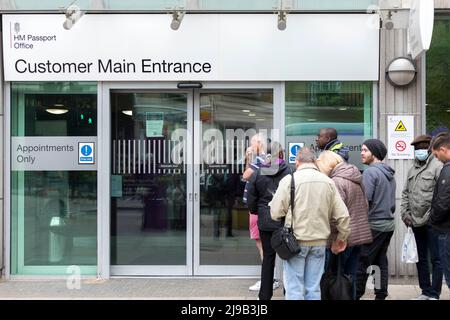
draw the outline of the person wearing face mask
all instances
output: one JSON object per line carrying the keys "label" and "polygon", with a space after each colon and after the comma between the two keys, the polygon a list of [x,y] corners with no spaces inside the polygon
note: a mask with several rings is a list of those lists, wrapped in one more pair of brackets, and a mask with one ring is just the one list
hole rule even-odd
{"label": "person wearing face mask", "polygon": [[[414,300],[435,300],[439,299],[441,291],[443,276],[443,271],[439,257],[438,244],[438,236],[431,226],[430,221],[431,204],[433,195],[433,191],[443,166],[441,162],[432,155],[430,148],[430,142],[432,137],[428,135],[420,135],[410,144],[414,146],[414,150],[415,157],[414,162],[408,172],[405,186],[402,193],[401,212],[401,216],[403,221],[407,227],[412,227],[416,241],[419,261],[416,264],[418,275],[419,285],[422,291],[421,294]],[[429,253],[431,258],[432,272],[430,281],[429,261]]]}

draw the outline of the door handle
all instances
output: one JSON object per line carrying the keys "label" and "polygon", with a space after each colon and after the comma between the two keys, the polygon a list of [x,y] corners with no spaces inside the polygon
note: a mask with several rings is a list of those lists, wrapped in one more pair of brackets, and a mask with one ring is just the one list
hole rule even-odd
{"label": "door handle", "polygon": [[189,198],[189,201],[192,201],[192,193],[189,193],[189,197],[188,195]]}
{"label": "door handle", "polygon": [[195,196],[195,201],[198,201],[198,194],[196,191]]}

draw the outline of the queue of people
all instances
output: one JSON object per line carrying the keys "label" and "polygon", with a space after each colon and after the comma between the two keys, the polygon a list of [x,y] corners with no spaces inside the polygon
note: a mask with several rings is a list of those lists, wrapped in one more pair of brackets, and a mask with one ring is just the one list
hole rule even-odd
{"label": "queue of people", "polygon": [[[284,224],[291,226],[301,249],[297,255],[283,262],[283,282],[286,300],[321,300],[320,284],[323,273],[337,266],[329,262],[339,256],[340,269],[351,278],[353,290],[352,298],[358,300],[364,295],[370,271],[375,265],[379,271],[374,291],[376,300],[384,300],[388,295],[389,273],[387,251],[395,229],[396,193],[395,170],[384,162],[388,150],[383,142],[377,139],[368,139],[362,143],[361,162],[367,166],[362,173],[355,165],[348,163],[348,150],[337,138],[337,131],[332,128],[323,128],[318,133],[316,144],[321,151],[318,158],[313,150],[306,147],[299,149],[294,169],[284,162],[284,150],[278,142],[270,142],[264,149],[263,142],[268,140],[258,135],[252,142],[245,179],[247,183],[245,194],[254,234],[256,226],[260,243],[262,261],[259,300],[269,300],[279,283],[274,277],[276,252],[271,246],[272,233]],[[443,275],[450,288],[450,133],[443,133],[433,138],[425,135],[418,136],[412,143],[415,150],[415,160],[408,173],[402,194],[401,217],[407,227],[412,227],[417,245],[419,260],[417,264],[419,284],[422,291],[417,300],[436,300],[440,297]],[[291,185],[292,178],[295,186],[294,211],[290,209]],[[429,258],[431,258],[431,273],[429,267]]]}

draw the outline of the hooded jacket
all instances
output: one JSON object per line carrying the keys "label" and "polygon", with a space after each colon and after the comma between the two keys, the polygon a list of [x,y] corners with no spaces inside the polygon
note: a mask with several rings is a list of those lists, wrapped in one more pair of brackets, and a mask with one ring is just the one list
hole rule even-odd
{"label": "hooded jacket", "polygon": [[419,227],[428,223],[431,210],[431,202],[435,185],[442,168],[443,164],[431,154],[425,163],[415,160],[413,166],[409,169],[405,186],[402,193],[401,211],[401,215],[403,222],[407,218],[411,219],[414,227]]}
{"label": "hooded jacket", "polygon": [[385,163],[378,162],[370,165],[363,173],[363,184],[365,192],[369,205],[369,221],[373,220],[394,219],[395,205],[395,200],[396,184],[394,176],[395,170]]}
{"label": "hooded jacket", "polygon": [[256,171],[252,175],[247,186],[247,202],[248,208],[251,214],[258,214],[258,229],[264,231],[274,231],[282,226],[282,222],[278,221],[272,220],[268,204],[272,199],[278,187],[280,180],[294,171],[289,167],[287,166],[283,159],[271,167],[269,162],[264,164]]}
{"label": "hooded jacket", "polygon": [[331,141],[325,145],[324,150],[329,150],[334,152],[341,156],[346,162],[348,161],[349,157],[349,151],[348,147],[343,146],[343,143],[342,143],[337,139]]}
{"label": "hooded jacket", "polygon": [[[365,244],[372,242],[372,235],[368,219],[368,205],[362,185],[362,176],[359,170],[356,166],[344,162],[337,165],[330,173],[330,177],[334,182],[349,212],[350,218],[350,227],[351,231],[348,240],[348,247]],[[335,227],[335,221],[332,219],[332,234],[329,239],[329,244],[336,239],[337,231]]]}

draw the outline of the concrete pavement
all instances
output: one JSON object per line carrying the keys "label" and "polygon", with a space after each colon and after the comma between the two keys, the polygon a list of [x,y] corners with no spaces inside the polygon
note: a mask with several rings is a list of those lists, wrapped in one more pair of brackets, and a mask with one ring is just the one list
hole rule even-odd
{"label": "concrete pavement", "polygon": [[[84,299],[138,299],[199,300],[257,300],[257,292],[248,291],[248,287],[255,283],[256,279],[244,278],[187,278],[183,279],[167,278],[115,278],[108,280],[81,280],[79,289],[69,289],[66,280],[0,280],[0,299],[55,299],[59,300]],[[406,284],[393,280],[389,286],[389,300],[407,300],[416,297],[420,294],[420,288],[415,284]],[[444,283],[441,300],[450,300],[450,292]],[[274,291],[273,299],[278,300],[284,299],[281,287]],[[373,294],[369,293],[362,298],[369,300],[374,298]]]}

